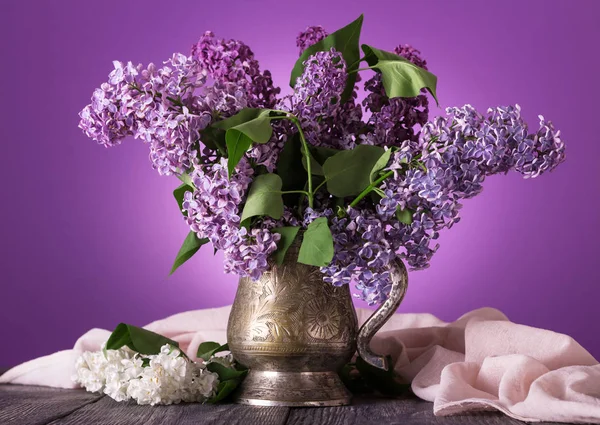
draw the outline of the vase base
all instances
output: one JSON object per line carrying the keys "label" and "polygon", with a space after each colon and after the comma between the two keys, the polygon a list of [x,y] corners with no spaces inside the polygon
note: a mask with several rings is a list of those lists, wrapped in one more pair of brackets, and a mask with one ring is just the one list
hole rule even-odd
{"label": "vase base", "polygon": [[351,395],[342,382],[338,374],[334,372],[293,372],[259,371],[251,370],[240,386],[234,397],[235,402],[242,404],[262,406],[286,406],[290,407],[311,406],[339,406],[351,404]]}

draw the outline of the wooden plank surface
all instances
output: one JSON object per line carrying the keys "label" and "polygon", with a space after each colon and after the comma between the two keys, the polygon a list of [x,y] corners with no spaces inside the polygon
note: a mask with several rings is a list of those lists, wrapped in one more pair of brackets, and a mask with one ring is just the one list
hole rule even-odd
{"label": "wooden plank surface", "polygon": [[380,425],[519,425],[523,423],[498,413],[490,412],[448,417],[434,417],[431,403],[422,401],[413,396],[397,399],[388,399],[372,397],[356,397],[352,406],[321,408],[252,407],[227,403],[215,405],[185,404],[166,406],[138,406],[133,403],[118,403],[106,396],[91,394],[81,390],[65,390],[41,387],[10,385],[0,385],[0,424],[5,425],[64,425],[87,424],[112,425],[146,424],[243,425],[369,425],[373,424]]}
{"label": "wooden plank surface", "polygon": [[292,409],[286,425],[311,425],[315,424],[342,425],[350,424],[355,425],[418,425],[523,425],[523,422],[515,420],[499,413],[491,412],[474,413],[466,415],[447,417],[434,417],[433,412],[433,407],[432,403],[425,402],[413,396],[397,399],[391,399],[371,397],[356,398],[351,406],[311,409]]}
{"label": "wooden plank surface", "polygon": [[0,425],[36,425],[47,424],[52,421],[68,415],[85,406],[105,397],[83,391],[73,390],[52,389],[45,387],[10,385],[0,385]]}
{"label": "wooden plank surface", "polygon": [[51,422],[51,425],[76,425],[83,424],[108,425],[136,425],[140,424],[151,425],[175,424],[182,425],[211,425],[215,424],[238,425],[285,425],[289,412],[289,408],[281,407],[253,407],[231,404],[204,405],[200,404],[184,404],[165,406],[139,406],[132,402],[116,402],[108,397],[103,397],[100,401],[87,405],[68,416]]}

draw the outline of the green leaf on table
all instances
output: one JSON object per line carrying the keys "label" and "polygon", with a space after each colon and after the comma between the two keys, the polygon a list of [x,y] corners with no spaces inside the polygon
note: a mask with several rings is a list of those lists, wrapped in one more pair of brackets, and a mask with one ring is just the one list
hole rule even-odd
{"label": "green leaf on table", "polygon": [[257,176],[250,187],[244,208],[242,214],[241,221],[243,222],[249,218],[256,216],[262,216],[267,215],[275,219],[281,218],[283,211],[282,186],[282,179],[276,174],[269,173]]}
{"label": "green leaf on table", "polygon": [[295,87],[298,78],[302,75],[304,68],[304,62],[312,55],[320,51],[328,51],[333,48],[342,54],[343,58],[346,63],[348,72],[345,90],[342,95],[342,102],[348,99],[355,85],[357,74],[356,72],[350,72],[358,69],[360,57],[359,41],[363,20],[362,13],[357,19],[346,26],[334,32],[322,40],[307,48],[302,54],[295,64],[291,73],[290,86]]}
{"label": "green leaf on table", "polygon": [[188,260],[199,250],[201,246],[209,242],[209,238],[205,238],[199,239],[195,232],[190,231],[184,241],[177,255],[170,273],[170,275],[174,273],[174,271]]}
{"label": "green leaf on table", "polygon": [[413,211],[409,209],[402,209],[399,207],[397,207],[396,212],[396,218],[402,223],[408,225],[412,224],[413,220]]}
{"label": "green leaf on table", "polygon": [[226,130],[225,138],[228,157],[228,173],[230,177],[241,159],[253,143],[265,143],[270,140],[273,131],[270,123],[272,110],[268,109],[247,108],[242,110],[237,114],[224,120],[217,122],[211,126],[218,129]]}
{"label": "green leaf on table", "polygon": [[225,351],[229,351],[228,344],[222,344],[215,342],[208,341],[210,342],[205,342],[200,344],[198,348],[196,357],[201,358],[207,362],[211,357],[217,353]]}
{"label": "green leaf on table", "polygon": [[355,365],[356,364],[349,363],[344,365],[340,371],[339,375],[344,385],[349,389],[351,393],[356,394],[362,394],[367,393],[372,391],[372,389],[366,385],[365,381],[360,375]]}
{"label": "green leaf on table", "polygon": [[141,354],[148,355],[152,355],[160,353],[161,347],[167,344],[178,348],[177,342],[148,330],[124,323],[120,323],[111,334],[106,344],[106,349],[116,350],[126,346],[132,350]]}
{"label": "green leaf on table", "polygon": [[220,363],[216,362],[210,362],[206,364],[206,368],[210,371],[217,374],[220,380],[224,381],[243,378],[247,374],[248,370],[238,370],[234,368],[226,366]]}
{"label": "green leaf on table", "polygon": [[309,224],[304,234],[298,257],[298,262],[309,265],[321,267],[327,266],[332,261],[334,253],[333,239],[326,217],[319,217]]}
{"label": "green leaf on table", "polygon": [[207,401],[209,402],[207,403],[214,404],[224,400],[237,388],[240,382],[239,380],[230,380],[226,381],[223,381],[218,384],[215,395]]}
{"label": "green leaf on table", "polygon": [[374,165],[371,171],[370,176],[370,182],[373,183],[377,178],[378,173],[384,168],[386,167],[390,159],[392,153],[392,149],[388,149],[377,161]]}
{"label": "green leaf on table", "polygon": [[374,166],[385,152],[383,148],[369,145],[360,145],[353,149],[342,151],[328,158],[323,165],[324,174],[327,181],[327,190],[333,195],[339,197],[344,197],[358,194],[370,185],[372,171]]}
{"label": "green leaf on table", "polygon": [[382,81],[386,94],[389,98],[400,97],[414,97],[418,96],[422,88],[426,88],[432,95],[439,105],[436,94],[437,77],[433,74],[421,68],[404,58],[393,53],[377,49],[369,45],[363,44],[362,49],[365,54],[365,59],[371,68],[378,70],[381,74]]}
{"label": "green leaf on table", "polygon": [[185,215],[187,215],[187,213],[183,211],[183,208],[184,196],[186,192],[191,192],[193,193],[194,188],[191,186],[185,183],[182,184],[173,191],[173,194],[178,204],[179,208],[180,211]]}
{"label": "green leaf on table", "polygon": [[297,235],[300,228],[299,226],[289,226],[287,227],[281,227],[272,229],[272,231],[281,235],[277,250],[273,253],[273,257],[278,265],[281,265],[289,248],[294,241]]}
{"label": "green leaf on table", "polygon": [[229,367],[217,362],[210,362],[206,364],[207,370],[217,374],[220,382],[217,387],[215,395],[207,401],[210,403],[216,403],[223,400],[233,392],[245,377],[248,372],[248,369],[240,369],[233,367]]}
{"label": "green leaf on table", "polygon": [[[398,396],[407,392],[410,388],[410,384],[402,382],[391,366],[387,371],[373,366],[367,363],[359,356],[356,358],[356,367],[367,385],[382,394],[388,396]],[[388,355],[388,365],[392,365],[391,357]]]}
{"label": "green leaf on table", "polygon": [[213,398],[209,403],[217,403],[224,400],[238,387],[241,381],[235,380],[228,380],[230,381],[225,381],[218,384],[215,396]]}

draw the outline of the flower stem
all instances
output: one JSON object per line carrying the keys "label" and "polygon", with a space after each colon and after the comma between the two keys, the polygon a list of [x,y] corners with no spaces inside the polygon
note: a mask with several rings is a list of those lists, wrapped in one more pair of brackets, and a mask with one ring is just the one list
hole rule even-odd
{"label": "flower stem", "polygon": [[379,178],[373,182],[358,195],[352,202],[349,206],[352,207],[356,206],[363,198],[381,183],[381,182],[389,177],[395,173],[392,169],[384,174]]}
{"label": "flower stem", "polygon": [[328,180],[326,179],[318,185],[314,190],[314,193],[317,193],[320,188],[327,183]]}
{"label": "flower stem", "polygon": [[360,68],[353,70],[351,70],[347,71],[348,74],[355,73],[362,71],[365,71],[375,69],[372,67],[368,67],[366,68]]}
{"label": "flower stem", "polygon": [[309,206],[312,210],[313,206],[313,201],[314,195],[312,183],[311,160],[307,142],[299,121],[298,118],[290,114],[290,118],[294,123],[298,129],[299,135],[303,148],[303,154],[306,160],[307,180],[308,188],[307,195]]}
{"label": "flower stem", "polygon": [[283,191],[279,192],[283,195],[288,194],[303,194],[307,196],[308,196],[308,192],[301,190],[294,190],[290,191]]}

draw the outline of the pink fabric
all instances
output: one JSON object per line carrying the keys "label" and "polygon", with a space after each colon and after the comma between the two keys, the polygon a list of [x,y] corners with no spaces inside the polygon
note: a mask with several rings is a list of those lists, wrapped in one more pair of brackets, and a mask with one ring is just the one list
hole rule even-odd
{"label": "pink fabric", "polygon": [[[471,311],[452,323],[446,323],[429,314],[395,314],[372,341],[374,351],[392,354],[396,371],[405,378],[412,381],[412,389],[417,396],[433,403],[434,414],[442,416],[478,410],[499,410],[514,418],[525,421],[550,421],[600,424],[600,365],[588,352],[570,337],[553,332],[512,323],[499,311],[488,308]],[[97,350],[110,334],[107,330],[93,329],[82,336],[72,349],[59,352],[24,363],[10,370],[0,378],[0,383],[40,385],[65,388],[75,388],[70,378],[74,373],[75,359],[84,351]],[[230,307],[181,313],[149,324],[146,328],[178,341],[182,349],[192,358],[201,342],[209,340],[222,342],[226,340],[226,326]],[[361,308],[357,312],[360,324],[367,319],[371,311]]]}

